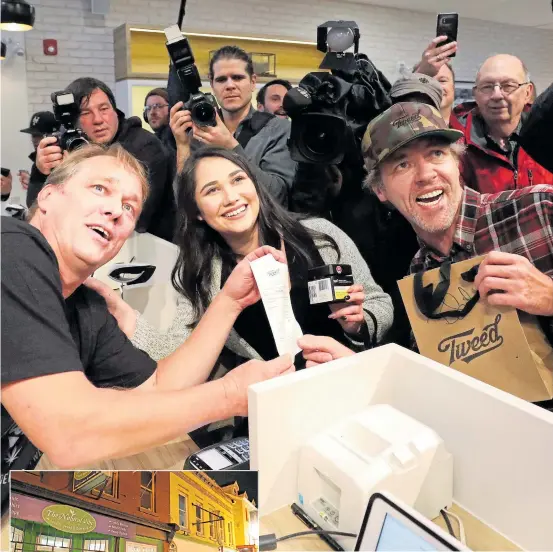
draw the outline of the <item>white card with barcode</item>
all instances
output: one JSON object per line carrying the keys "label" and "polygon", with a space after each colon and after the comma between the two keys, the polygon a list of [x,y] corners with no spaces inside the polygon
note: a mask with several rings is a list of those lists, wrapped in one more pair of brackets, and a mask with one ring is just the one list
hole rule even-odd
{"label": "white card with barcode", "polygon": [[250,263],[261,297],[267,316],[279,355],[288,354],[294,356],[301,350],[297,344],[298,339],[303,335],[302,330],[294,315],[290,298],[288,269],[287,265],[278,261],[271,255],[267,255]]}
{"label": "white card with barcode", "polygon": [[329,278],[325,278],[318,280],[308,282],[308,286],[309,294],[310,304],[324,303],[333,301],[334,297],[333,298],[331,279]]}

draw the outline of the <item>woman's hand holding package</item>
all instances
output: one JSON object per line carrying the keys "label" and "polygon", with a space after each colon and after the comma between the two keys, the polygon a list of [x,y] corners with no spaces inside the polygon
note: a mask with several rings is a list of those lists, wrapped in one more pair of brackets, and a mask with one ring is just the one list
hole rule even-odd
{"label": "woman's hand holding package", "polygon": [[363,286],[358,284],[353,284],[348,290],[348,294],[344,302],[328,305],[333,313],[328,318],[337,320],[340,324],[345,332],[349,334],[358,334],[364,322],[363,304],[365,297]]}

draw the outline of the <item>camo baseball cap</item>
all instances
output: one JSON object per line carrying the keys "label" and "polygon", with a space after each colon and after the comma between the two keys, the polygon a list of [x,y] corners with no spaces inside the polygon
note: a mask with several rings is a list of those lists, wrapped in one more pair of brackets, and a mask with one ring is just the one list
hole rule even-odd
{"label": "camo baseball cap", "polygon": [[460,139],[464,134],[459,131],[450,129],[436,108],[427,104],[412,102],[401,102],[394,105],[370,122],[362,140],[362,152],[367,170],[373,169],[398,149],[418,138],[436,136],[442,137],[453,143]]}

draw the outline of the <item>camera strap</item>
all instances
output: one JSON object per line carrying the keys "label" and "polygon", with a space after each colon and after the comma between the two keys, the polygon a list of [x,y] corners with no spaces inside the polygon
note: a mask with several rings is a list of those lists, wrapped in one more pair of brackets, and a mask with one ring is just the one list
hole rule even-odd
{"label": "camera strap", "polygon": [[242,123],[242,127],[239,134],[236,139],[241,146],[245,148],[253,136],[255,136],[261,129],[265,127],[268,122],[275,117],[274,115],[266,112],[255,111],[250,118]]}

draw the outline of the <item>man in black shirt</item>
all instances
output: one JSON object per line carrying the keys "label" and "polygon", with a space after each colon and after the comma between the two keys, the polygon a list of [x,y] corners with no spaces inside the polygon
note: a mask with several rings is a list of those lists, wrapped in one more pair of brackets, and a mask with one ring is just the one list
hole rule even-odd
{"label": "man in black shirt", "polygon": [[[9,469],[33,468],[43,450],[58,467],[67,469],[89,465],[97,460],[137,453],[181,436],[191,429],[236,415],[247,415],[247,386],[279,374],[291,368],[292,359],[288,356],[270,362],[250,361],[218,380],[205,384],[239,312],[259,297],[248,262],[269,252],[282,262],[284,255],[270,248],[261,248],[241,262],[185,344],[170,356],[156,363],[130,343],[106,308],[106,303],[95,291],[82,285],[95,270],[110,261],[133,231],[149,189],[142,164],[116,144],[107,150],[99,146],[86,146],[69,155],[49,176],[29,214],[29,223],[2,217],[2,461],[3,483]],[[8,488],[2,485],[2,503]]]}

